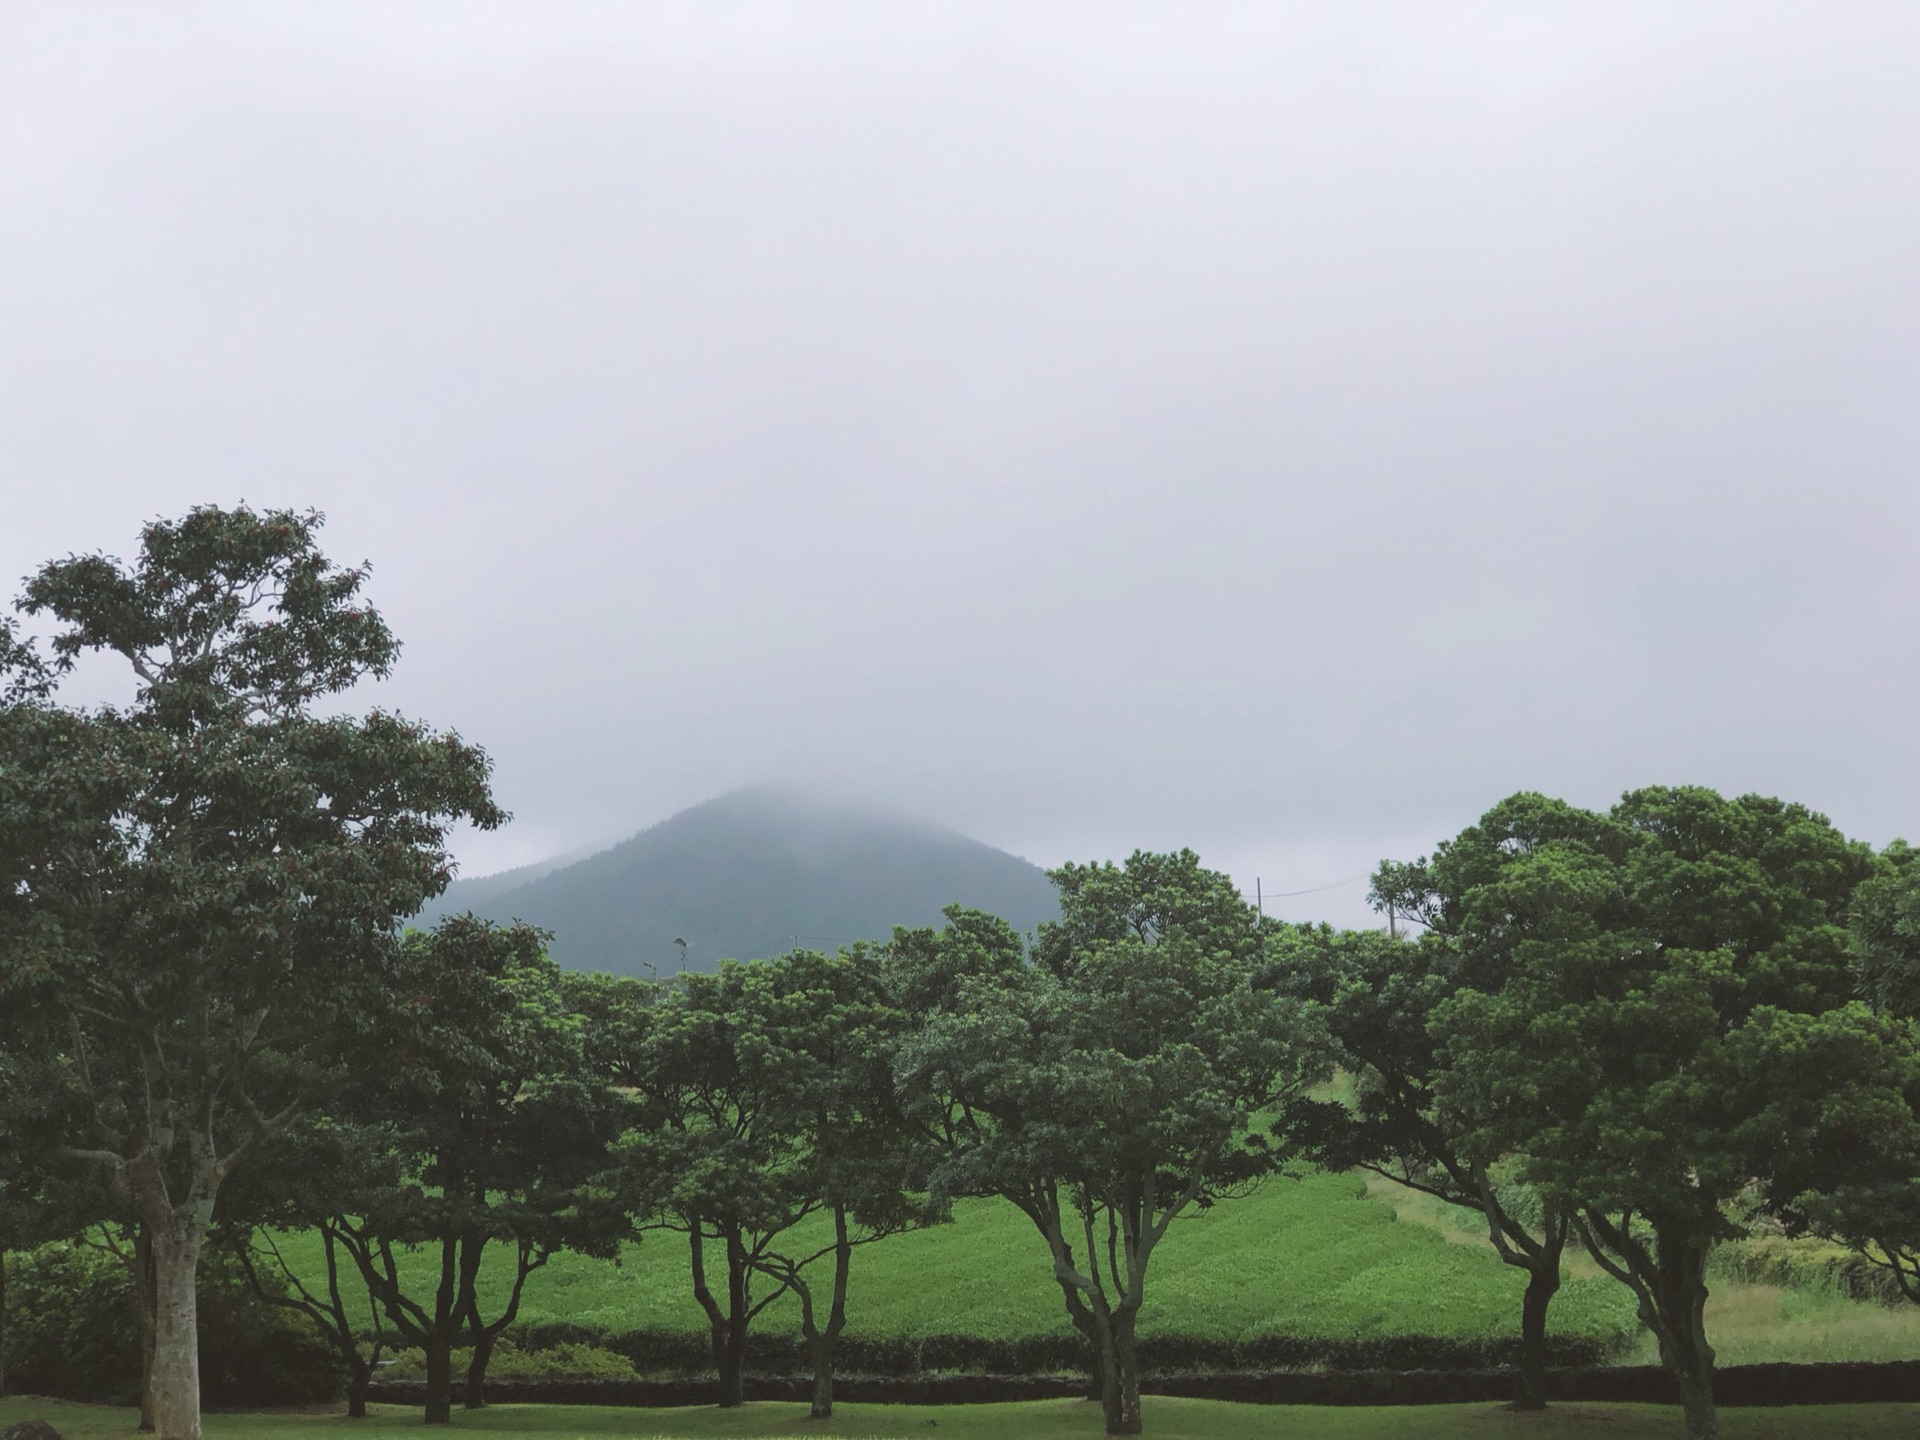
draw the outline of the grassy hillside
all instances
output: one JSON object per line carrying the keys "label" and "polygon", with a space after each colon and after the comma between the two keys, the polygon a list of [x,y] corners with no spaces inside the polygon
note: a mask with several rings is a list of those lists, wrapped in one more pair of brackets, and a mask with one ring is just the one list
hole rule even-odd
{"label": "grassy hillside", "polygon": [[[1467,1340],[1516,1332],[1522,1276],[1497,1260],[1489,1246],[1457,1243],[1429,1225],[1406,1223],[1351,1176],[1315,1174],[1299,1181],[1277,1179],[1251,1195],[1177,1223],[1154,1261],[1142,1335],[1237,1340],[1276,1335],[1353,1339],[1427,1335]],[[1071,1334],[1042,1242],[1024,1217],[1001,1201],[964,1203],[951,1226],[893,1239],[858,1253],[849,1300],[849,1332],[869,1338],[969,1335],[1000,1339]],[[618,1265],[563,1254],[529,1281],[522,1317],[530,1324],[565,1322],[612,1333],[634,1330],[704,1333],[704,1320],[690,1294],[684,1240],[658,1232],[630,1248]],[[1555,1305],[1552,1324],[1559,1333],[1625,1341],[1636,1328],[1626,1291],[1610,1279],[1573,1279]],[[797,1331],[797,1306],[785,1299],[764,1312],[759,1327],[774,1334]],[[489,1305],[498,1305],[507,1276],[498,1264],[482,1274]],[[308,1237],[297,1237],[292,1248],[314,1267],[318,1252]],[[414,1256],[413,1274],[424,1289],[429,1268],[427,1256]]]}
{"label": "grassy hillside", "polygon": [[467,909],[494,920],[522,919],[554,932],[553,956],[570,967],[626,974],[680,969],[682,938],[688,967],[708,970],[722,958],[755,958],[802,946],[830,951],[854,940],[885,940],[895,925],[937,924],[944,906],[959,903],[999,914],[1023,931],[1056,914],[1055,894],[1042,872],[1029,862],[927,822],[818,802],[780,790],[758,788],[731,793],[680,813],[623,843],[569,864],[459,882],[420,916],[420,924]]}

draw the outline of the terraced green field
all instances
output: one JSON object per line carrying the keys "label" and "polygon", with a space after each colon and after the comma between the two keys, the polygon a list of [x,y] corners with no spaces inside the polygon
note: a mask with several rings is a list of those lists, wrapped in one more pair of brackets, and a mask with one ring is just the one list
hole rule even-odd
{"label": "terraced green field", "polygon": [[[1277,1334],[1348,1339],[1425,1335],[1466,1339],[1515,1333],[1522,1283],[1520,1272],[1501,1264],[1485,1241],[1451,1236],[1436,1225],[1405,1221],[1355,1177],[1317,1173],[1300,1180],[1275,1179],[1253,1194],[1177,1222],[1153,1261],[1142,1334],[1236,1340]],[[950,1226],[894,1238],[858,1252],[850,1291],[849,1331],[867,1337],[962,1335],[1002,1338],[1071,1333],[1042,1242],[1025,1217],[1000,1201],[962,1204]],[[631,1330],[704,1332],[704,1319],[691,1295],[685,1241],[661,1231],[630,1247],[617,1264],[562,1254],[529,1280],[521,1315],[526,1323],[566,1322],[613,1334]],[[1553,1308],[1553,1327],[1559,1332],[1628,1342],[1638,1327],[1625,1289],[1603,1276],[1570,1280]],[[788,1297],[768,1308],[758,1327],[773,1334],[798,1330],[797,1305]],[[500,1256],[482,1275],[489,1305],[499,1304],[510,1275]],[[318,1245],[292,1236],[288,1250],[306,1268],[318,1269]],[[417,1282],[427,1289],[428,1256],[411,1257]]]}

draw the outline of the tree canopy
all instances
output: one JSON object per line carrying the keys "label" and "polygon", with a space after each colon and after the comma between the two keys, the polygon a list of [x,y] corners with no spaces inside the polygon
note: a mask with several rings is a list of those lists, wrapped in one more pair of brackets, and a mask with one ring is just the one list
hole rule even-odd
{"label": "tree canopy", "polygon": [[1178,1215],[1240,1193],[1274,1169],[1285,1145],[1256,1122],[1263,1112],[1326,1074],[1331,1053],[1311,1004],[1257,985],[1264,942],[1258,918],[1226,876],[1203,869],[1191,851],[1168,855],[1135,854],[1125,865],[1068,866],[1051,873],[1061,893],[1061,922],[1039,928],[1031,966],[1018,964],[1018,938],[961,912],[946,932],[902,935],[897,948],[920,963],[907,988],[931,1006],[902,1052],[900,1077],[909,1112],[941,1149],[930,1178],[937,1195],[1001,1195],[1027,1214],[1044,1239],[1071,1318],[1094,1352],[1109,1434],[1140,1430],[1136,1328],[1152,1254]]}
{"label": "tree canopy", "polygon": [[1854,886],[1872,870],[1872,854],[1806,808],[1752,795],[1731,801],[1700,787],[1633,791],[1604,816],[1528,793],[1513,797],[1397,879],[1411,911],[1449,935],[1468,983],[1435,1010],[1436,1103],[1473,1158],[1520,1157],[1521,1176],[1568,1210],[1595,1260],[1631,1288],[1684,1397],[1690,1435],[1713,1434],[1712,1349],[1705,1332],[1706,1260],[1714,1243],[1737,1232],[1732,1213],[1852,1163],[1870,1131],[1899,1110],[1886,1045],[1893,1037],[1850,997],[1845,918]]}
{"label": "tree canopy", "polygon": [[[208,507],[146,526],[132,566],[96,554],[51,562],[29,579],[20,609],[53,625],[49,659],[39,661],[8,635],[13,681],[0,712],[0,869],[11,882],[0,899],[0,1009],[58,1077],[37,1097],[38,1119],[57,1128],[138,1216],[152,1245],[156,1291],[153,1413],[163,1440],[197,1440],[200,1416],[193,1274],[221,1183],[338,1070],[336,1020],[378,994],[386,938],[449,878],[445,836],[455,821],[499,825],[484,755],[458,738],[378,710],[359,717],[317,713],[315,703],[390,671],[398,643],[360,594],[367,570],[333,566],[316,547],[319,516]],[[127,702],[86,708],[58,704],[59,686],[83,654],[117,656],[135,683]]]}

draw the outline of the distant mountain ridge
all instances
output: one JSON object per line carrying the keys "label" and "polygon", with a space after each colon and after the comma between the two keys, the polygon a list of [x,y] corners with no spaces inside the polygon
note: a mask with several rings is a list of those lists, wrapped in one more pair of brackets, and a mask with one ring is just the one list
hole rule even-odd
{"label": "distant mountain ridge", "polygon": [[723,958],[756,958],[800,947],[830,951],[858,940],[885,940],[894,926],[938,924],[944,907],[959,903],[998,914],[1023,931],[1057,915],[1056,893],[1037,865],[925,820],[818,799],[775,787],[755,787],[726,794],[678,813],[621,843],[567,864],[564,859],[455,883],[417,919],[420,925],[466,909],[493,921],[523,920],[554,932],[553,955],[568,968],[631,974],[681,969],[681,938],[688,969],[710,970]]}

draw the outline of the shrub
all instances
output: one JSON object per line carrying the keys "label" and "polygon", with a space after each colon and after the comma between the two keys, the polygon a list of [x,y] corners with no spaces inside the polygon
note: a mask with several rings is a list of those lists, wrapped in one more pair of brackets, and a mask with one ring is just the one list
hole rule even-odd
{"label": "shrub", "polygon": [[119,1259],[86,1246],[61,1242],[9,1257],[4,1339],[7,1382],[10,1391],[122,1404],[136,1400],[139,1378],[139,1333],[130,1275]]}
{"label": "shrub", "polygon": [[[623,1356],[595,1345],[569,1339],[529,1352],[504,1339],[496,1347],[488,1367],[489,1380],[634,1379],[635,1366]],[[381,1367],[380,1379],[423,1380],[425,1373],[424,1353],[414,1347],[397,1353],[393,1365]],[[453,1352],[453,1374],[463,1378],[471,1356],[470,1348]]]}
{"label": "shrub", "polygon": [[[84,1244],[60,1242],[9,1258],[4,1345],[9,1390],[73,1399],[125,1404],[137,1401],[140,1369],[140,1334],[131,1278],[120,1259]],[[338,1362],[322,1336],[304,1318],[254,1297],[232,1258],[210,1249],[201,1260],[199,1294],[202,1400],[209,1405],[245,1406],[307,1403],[335,1398],[342,1390]]]}
{"label": "shrub", "polygon": [[1894,1305],[1906,1303],[1896,1281],[1885,1268],[1874,1265],[1863,1256],[1834,1243],[1814,1238],[1762,1234],[1724,1244],[1714,1251],[1711,1268],[1727,1277],[1749,1283],[1778,1285],[1784,1288],[1835,1294],[1852,1300]]}

